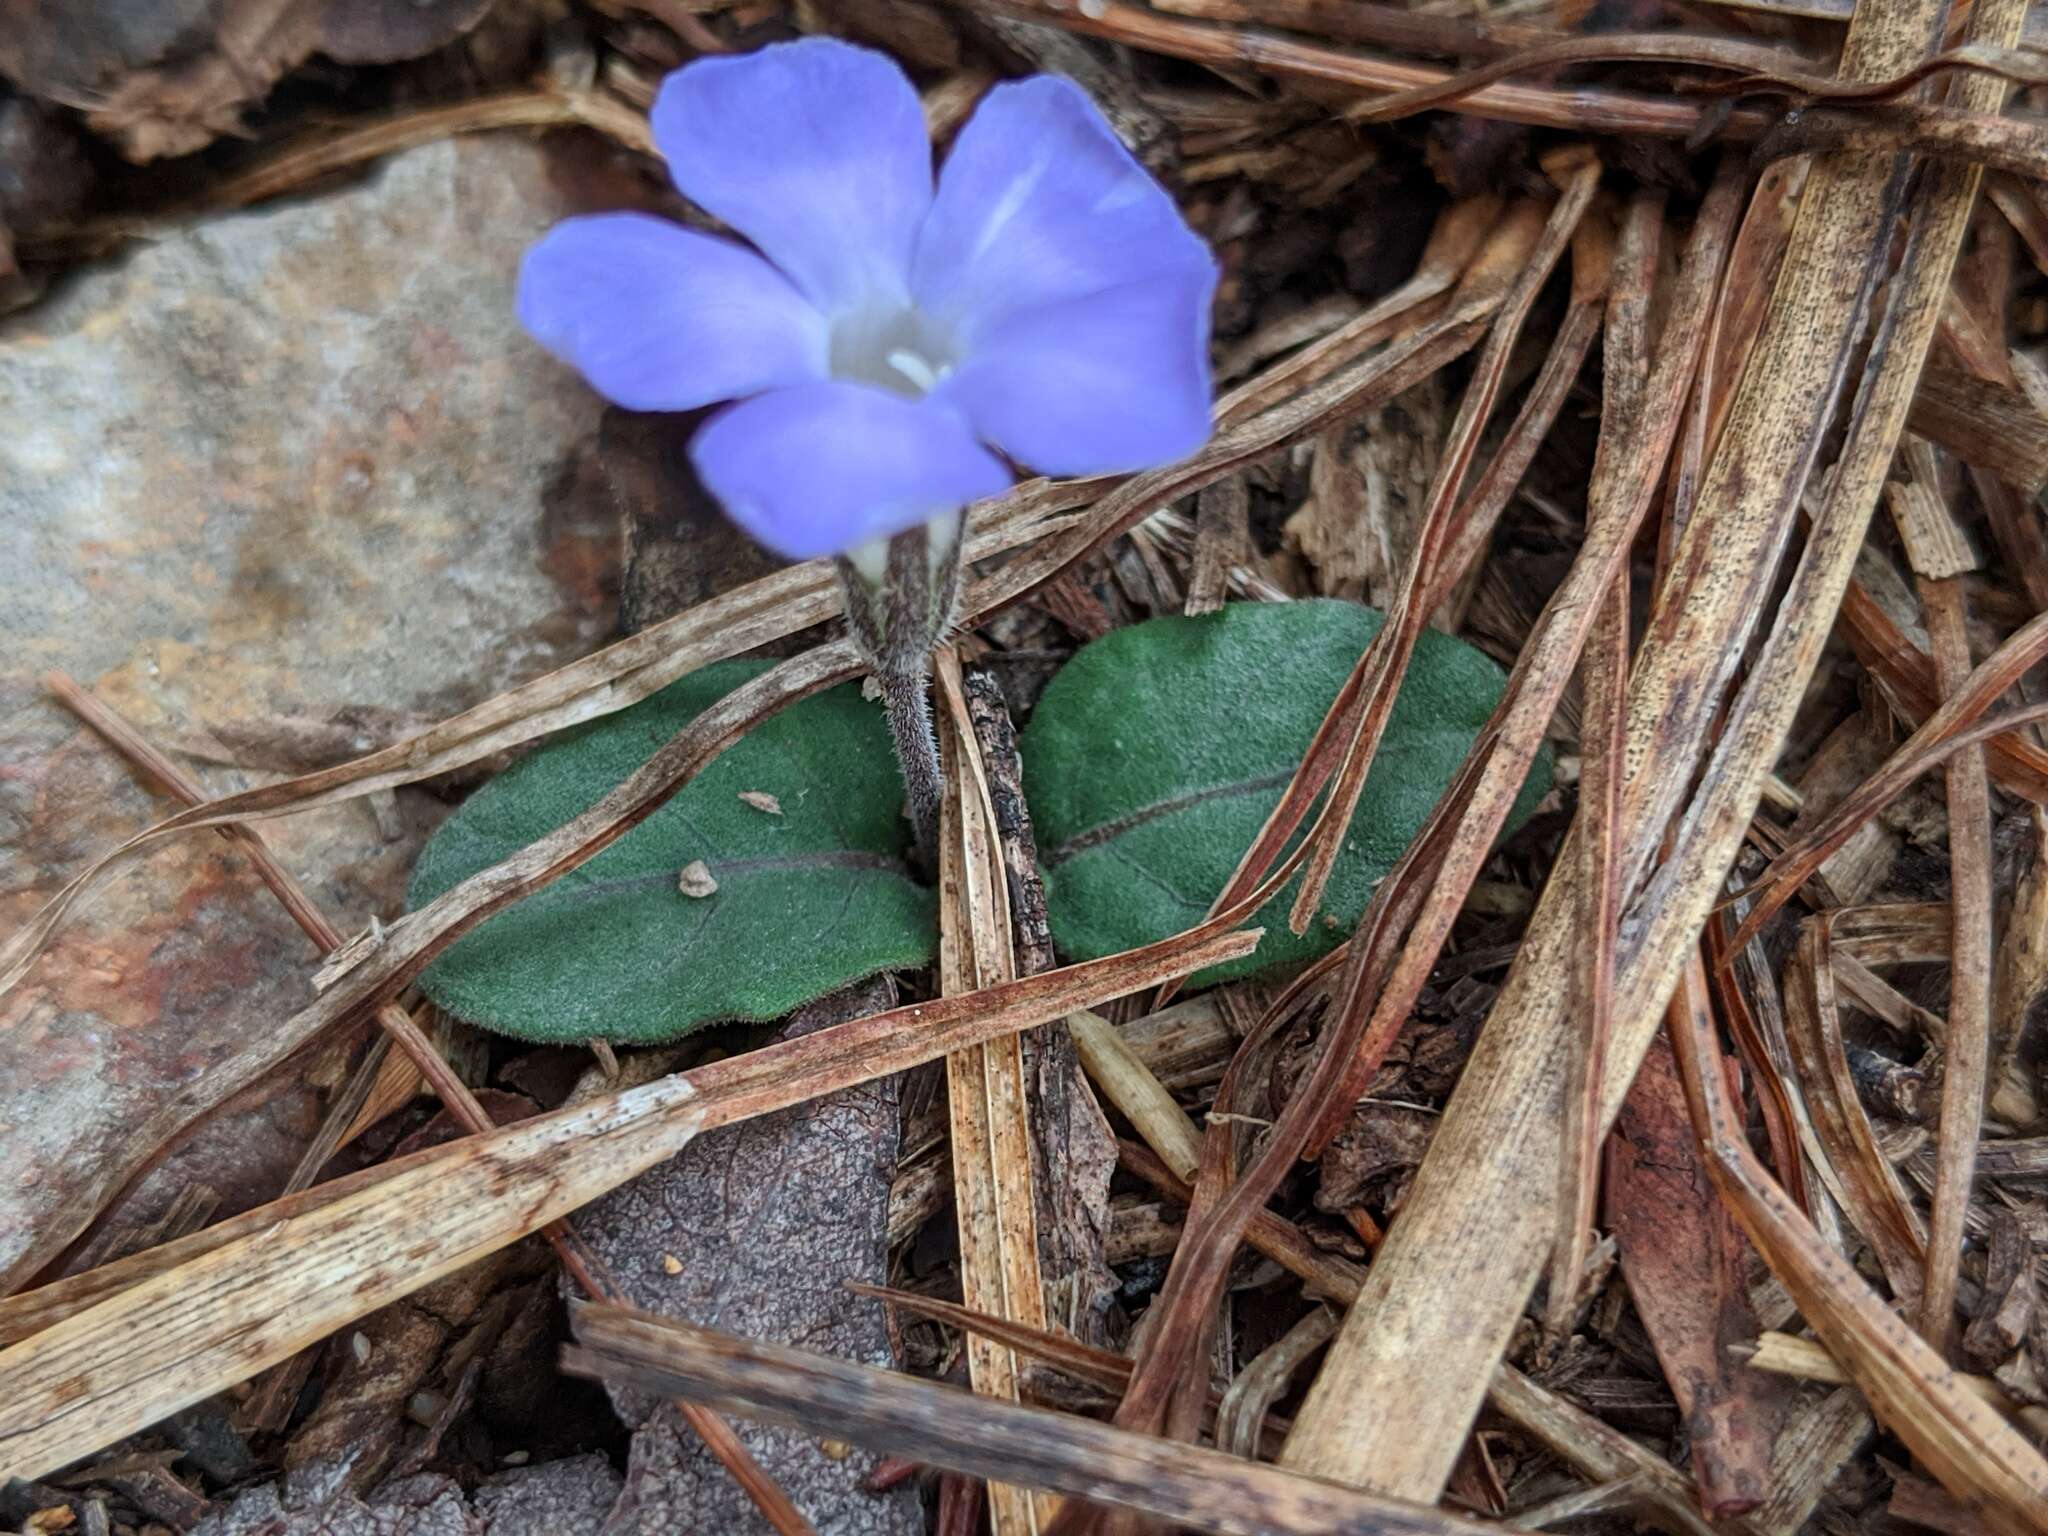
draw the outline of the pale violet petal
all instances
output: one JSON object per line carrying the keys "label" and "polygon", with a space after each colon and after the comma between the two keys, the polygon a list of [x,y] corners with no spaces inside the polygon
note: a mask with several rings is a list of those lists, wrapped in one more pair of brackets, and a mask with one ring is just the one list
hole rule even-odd
{"label": "pale violet petal", "polygon": [[1011,476],[957,415],[933,401],[909,400],[857,382],[824,381],[773,391],[732,407],[713,418],[695,438],[690,451],[701,478],[736,523],[761,544],[791,560],[837,554],[943,516],[1008,488]]}
{"label": "pale violet petal", "polygon": [[816,36],[739,55],[700,59],[671,74],[661,86],[651,114],[652,133],[678,187],[687,197],[746,237],[827,313],[862,305],[902,303],[914,243],[932,201],[931,149],[918,96],[900,68],[883,54]]}
{"label": "pale violet petal", "polygon": [[932,398],[958,408],[981,436],[1018,462],[1041,473],[1068,476],[1134,471],[1178,461],[1197,450],[1211,433],[1208,325],[1215,274],[1207,269],[1179,272],[1012,315],[986,329]]}
{"label": "pale violet petal", "polygon": [[1211,272],[1215,263],[1166,192],[1127,151],[1085,93],[1063,77],[1039,76],[993,88],[961,131],[943,166],[931,212],[921,234],[912,268],[912,293],[920,310],[951,330],[960,349],[970,352],[982,335],[1017,312],[1075,300],[1131,283]]}
{"label": "pale violet petal", "polygon": [[517,309],[520,322],[543,347],[581,372],[598,392],[619,405],[638,410],[686,410],[824,376],[829,338],[823,316],[778,272],[755,254],[735,244],[641,213],[613,213],[572,218],[557,225],[525,254],[518,285]]}

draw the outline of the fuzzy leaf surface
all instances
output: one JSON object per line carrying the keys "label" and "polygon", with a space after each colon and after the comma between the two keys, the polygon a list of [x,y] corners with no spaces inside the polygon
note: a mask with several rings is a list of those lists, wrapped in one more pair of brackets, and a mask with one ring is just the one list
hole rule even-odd
{"label": "fuzzy leaf surface", "polygon": [[[1042,853],[1053,939],[1067,961],[1091,959],[1164,938],[1200,920],[1282,793],[1330,703],[1383,618],[1376,610],[1334,599],[1286,603],[1231,603],[1203,617],[1164,617],[1121,629],[1084,646],[1050,682],[1021,741],[1026,793]],[[1352,931],[1371,893],[1421,827],[1500,697],[1506,677],[1490,658],[1459,640],[1425,629],[1414,654],[1321,908],[1306,934],[1296,937],[1286,927],[1292,884],[1263,909],[1265,939],[1253,955],[1195,976],[1200,985],[1299,964],[1327,952]],[[1543,749],[1511,812],[1506,831],[1525,821],[1551,783],[1550,753]]]}
{"label": "fuzzy leaf surface", "polygon": [[[934,902],[906,865],[901,785],[880,710],[849,684],[798,703],[754,727],[648,819],[587,863],[480,925],[426,970],[421,984],[437,1005],[493,1030],[533,1041],[572,1042],[594,1037],[639,1043],[673,1040],[712,1020],[770,1020],[850,982],[883,970],[922,965],[934,952]],[[418,861],[409,895],[415,908],[571,819],[624,779],[692,718],[768,664],[740,660],[707,667],[627,710],[566,733],[477,790],[436,833]],[[699,859],[716,886],[709,895],[684,894],[682,872]],[[782,813],[769,815],[741,795],[773,795]]]}

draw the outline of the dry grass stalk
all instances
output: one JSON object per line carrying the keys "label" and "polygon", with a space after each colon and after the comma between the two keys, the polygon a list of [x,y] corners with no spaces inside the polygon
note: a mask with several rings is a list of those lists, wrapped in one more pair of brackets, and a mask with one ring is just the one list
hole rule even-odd
{"label": "dry grass stalk", "polygon": [[1192,1183],[1201,1159],[1201,1137],[1192,1120],[1114,1026],[1093,1011],[1079,1010],[1066,1019],[1082,1064],[1088,1075],[1178,1179]]}
{"label": "dry grass stalk", "polygon": [[[1357,1062],[1369,1073],[1374,1055],[1354,1056],[1353,1034],[1326,1041],[1324,1065],[1295,1095],[1257,1163],[1231,1188],[1226,1181],[1230,1158],[1227,1140],[1217,1138],[1215,1119],[1206,1147],[1221,1158],[1205,1158],[1204,1182],[1212,1192],[1198,1195],[1165,1298],[1175,1316],[1157,1326],[1152,1339],[1172,1345],[1170,1351],[1147,1356],[1146,1369],[1125,1400],[1123,1414],[1143,1420],[1177,1402],[1172,1388],[1186,1364],[1201,1357],[1199,1341],[1206,1328],[1207,1301],[1240,1231],[1253,1235],[1268,1216],[1258,1207],[1314,1128],[1333,1109],[1345,1103],[1345,1067]],[[1503,750],[1489,757],[1493,734],[1473,754],[1495,776],[1486,814],[1463,815],[1460,808],[1470,802],[1471,778],[1448,798],[1423,843],[1433,848],[1450,837],[1473,862],[1463,882],[1438,880],[1431,890],[1432,899],[1449,894],[1449,911],[1439,911],[1442,923],[1412,974],[1415,988],[1427,973],[1447,925],[1527,766],[1556,698],[1531,689],[1520,695],[1510,683],[1520,718],[1522,735],[1509,737]],[[1739,182],[1724,176],[1716,187],[1690,255],[1688,281],[1682,283],[1679,310],[1702,316],[1732,227]],[[1617,477],[1615,483],[1641,488],[1634,519],[1620,519],[1606,544],[1582,562],[1577,579],[1609,578],[1650,498],[1654,476]],[[1377,900],[1363,932],[1352,943],[1353,995],[1357,997],[1388,932],[1397,935]],[[1692,355],[1674,347],[1660,369],[1660,399],[1669,398],[1665,418],[1675,423],[1680,397],[1691,372]],[[1399,889],[1404,903],[1419,900],[1426,880],[1418,877],[1437,855],[1413,856],[1380,888],[1382,901]],[[1566,676],[1585,632],[1583,623],[1555,626],[1551,633],[1564,650],[1564,665],[1555,675]],[[1650,445],[1659,459],[1670,441],[1668,430],[1660,439],[1653,429],[1634,439],[1632,453]],[[1553,605],[1553,611],[1579,619],[1588,606],[1566,592]],[[1347,704],[1341,695],[1319,739],[1327,747]],[[1310,781],[1320,755],[1313,746],[1295,782]],[[1404,1018],[1413,990],[1392,1005],[1391,1018]],[[1228,1073],[1218,1096],[1219,1108],[1228,1101],[1233,1081]],[[1286,998],[1267,1017],[1268,1025],[1286,1017]],[[1327,749],[1320,756],[1324,773],[1332,767]],[[1334,956],[1317,970],[1326,974],[1340,957]]]}
{"label": "dry grass stalk", "polygon": [[[1329,1354],[1289,1441],[1288,1463],[1410,1496],[1433,1496],[1441,1487],[1550,1242],[1559,1150],[1558,1103],[1576,939],[1575,860],[1562,858],[1394,1230],[1376,1257],[1363,1303]],[[1887,157],[1845,156],[1815,166],[1766,315],[1630,681],[1628,882],[1653,854],[1714,728],[1723,690],[1790,529],[1888,247],[1903,168]],[[1752,815],[1834,611],[1904,419],[1975,189],[1975,177],[1936,175],[1924,201],[1841,466],[1779,627],[1728,725],[1669,860],[1625,921],[1617,971],[1616,1028],[1600,1120],[1611,1119]],[[1845,47],[1843,72],[1874,79],[1909,66],[1927,51],[1939,5],[1863,6]],[[1437,1388],[1397,1425],[1371,1409],[1427,1370]],[[1996,4],[1979,9],[1979,27],[2005,20]]]}
{"label": "dry grass stalk", "polygon": [[2006,1536],[2037,1536],[2048,1527],[2048,1462],[2001,1416],[1959,1380],[1956,1373],[1871,1290],[1843,1256],[1827,1244],[1791,1204],[1750,1151],[1723,1072],[1701,965],[1694,958],[1670,1007],[1670,1033],[1709,1173],[1755,1244],[1831,1354],[1844,1365],[1877,1416],[1954,1493]]}
{"label": "dry grass stalk", "polygon": [[36,1477],[256,1373],[363,1315],[541,1227],[679,1150],[698,1131],[747,1119],[944,1056],[970,1044],[1050,1021],[1081,1007],[1249,952],[1258,937],[1213,921],[1160,944],[973,993],[899,1008],[417,1154],[376,1172],[316,1189],[193,1235],[176,1266],[161,1270],[139,1254],[125,1272],[148,1276],[115,1293],[74,1286],[67,1297],[92,1296],[83,1309],[51,1308],[64,1318],[0,1353],[0,1394],[12,1416],[0,1433],[0,1475]]}
{"label": "dry grass stalk", "polygon": [[1475,297],[1505,282],[1493,274],[1517,270],[1541,227],[1541,210],[1523,202],[1504,220],[1502,199],[1488,195],[1456,201],[1438,217],[1412,276],[1358,316],[1218,400],[1215,414],[1225,425],[1240,421],[1271,407],[1322,372],[1349,363],[1383,341],[1440,318],[1431,306],[1458,287]]}
{"label": "dry grass stalk", "polygon": [[[1933,663],[1886,613],[1878,599],[1859,582],[1852,582],[1841,609],[1841,626],[1857,656],[1874,679],[1887,704],[1903,719],[1916,725],[1923,724],[1938,710]],[[2000,787],[2015,795],[2039,803],[2048,802],[2048,753],[2022,734],[1990,740],[1987,747],[1989,769]]]}
{"label": "dry grass stalk", "polygon": [[[1712,1528],[1696,1513],[1692,1480],[1634,1440],[1544,1388],[1509,1365],[1499,1367],[1488,1395],[1489,1407],[1598,1484],[1634,1479],[1641,1487],[1640,1513],[1674,1536],[1711,1536]],[[851,1289],[912,1313],[970,1332],[984,1332],[1082,1382],[1116,1393],[1126,1388],[1134,1366],[1128,1358],[1048,1332],[1032,1332],[952,1303],[913,1293],[855,1284]],[[1724,1522],[1724,1530],[1760,1536],[1763,1530],[1744,1517]],[[1269,1415],[1263,1427],[1274,1427]]]}
{"label": "dry grass stalk", "polygon": [[1612,240],[1603,219],[1581,221],[1572,254],[1570,302],[1536,381],[1532,384],[1501,445],[1457,511],[1453,530],[1435,585],[1431,623],[1454,634],[1479,574],[1496,524],[1549,433],[1599,333],[1611,274],[1608,245]]}
{"label": "dry grass stalk", "polygon": [[[1585,701],[1579,797],[1585,827],[1579,843],[1582,963],[1577,981],[1585,1028],[1572,1034],[1572,1055],[1564,1082],[1563,1155],[1559,1163],[1558,1218],[1545,1322],[1555,1340],[1567,1338],[1577,1305],[1596,1214],[1601,1139],[1597,1113],[1611,1024],[1615,935],[1622,895],[1620,883],[1629,628],[1628,577],[1625,565],[1603,595],[1582,663]],[[1639,421],[1651,364],[1649,313],[1662,227],[1663,197],[1647,193],[1632,201],[1626,216],[1606,310],[1603,361],[1602,436],[1618,439]]]}
{"label": "dry grass stalk", "polygon": [[1954,368],[1930,367],[1919,384],[1910,421],[1912,429],[1939,444],[1964,462],[1994,474],[2030,498],[2048,487],[2048,417],[2019,390]]}
{"label": "dry grass stalk", "polygon": [[743,1340],[613,1307],[585,1307],[574,1317],[579,1346],[564,1354],[570,1372],[668,1392],[973,1475],[1033,1486],[1159,1517],[1177,1526],[1228,1536],[1469,1536],[1514,1529],[1390,1501],[1218,1452],[1129,1433],[1087,1419],[963,1393],[957,1388],[786,1348]]}
{"label": "dry grass stalk", "polygon": [[[963,1294],[968,1305],[1039,1328],[1046,1324],[1045,1297],[1040,1273],[1028,1100],[1020,1039],[1010,1034],[962,1048],[946,1057],[950,1139]],[[941,804],[939,989],[944,996],[967,994],[1014,979],[1016,969],[1005,871],[985,770],[962,688],[958,654],[949,647],[936,658],[935,687],[942,702],[938,729],[948,772]],[[991,1483],[987,1492],[993,1536],[1035,1533],[1056,1511],[1021,1487]],[[1018,1401],[1018,1365],[1007,1348],[976,1338],[968,1350],[970,1378],[977,1394]]]}
{"label": "dry grass stalk", "polygon": [[1597,158],[1583,148],[1559,152],[1553,166],[1563,190],[1540,235],[1504,297],[1445,444],[1403,585],[1378,633],[1347,684],[1360,698],[1348,745],[1330,786],[1326,809],[1303,842],[1307,855],[1288,921],[1295,933],[1305,932],[1319,908],[1415,644],[1435,604],[1430,587],[1446,547],[1462,489],[1526,316],[1590,205],[1602,171]]}
{"label": "dry grass stalk", "polygon": [[[393,1002],[377,1009],[376,1021],[413,1072],[415,1082],[429,1083],[449,1112],[473,1135],[492,1129],[493,1120],[464,1082],[448,1066],[406,1010]],[[781,1536],[806,1536],[812,1527],[723,1422],[696,1404],[682,1403],[678,1409]],[[46,678],[46,685],[70,708],[180,801],[192,806],[204,802],[204,791],[114,712],[60,673]],[[217,829],[250,858],[259,876],[324,954],[341,947],[342,936],[299,883],[278,863],[258,833],[241,825]],[[566,1271],[589,1298],[616,1299],[600,1272],[585,1259],[581,1242],[566,1219],[541,1228]],[[304,1158],[284,1192],[288,1196],[308,1186],[326,1159]]]}
{"label": "dry grass stalk", "polygon": [[[1945,771],[1951,875],[1951,987],[1930,1227],[1919,1318],[1920,1332],[1939,1353],[1954,1356],[1956,1299],[1964,1235],[1991,1064],[1992,902],[1990,794],[1982,748],[1971,747],[1954,755]],[[1966,686],[1972,668],[1968,632],[1968,597],[1961,578],[1974,564],[1967,541],[1940,496],[1933,450],[1916,442],[1906,454],[1914,479],[1889,488],[1895,516],[1920,592],[1940,694],[1945,698]]]}
{"label": "dry grass stalk", "polygon": [[1798,949],[1788,968],[1783,998],[1788,1040],[1802,1095],[1816,1138],[1816,1162],[1830,1191],[1848,1219],[1872,1247],[1895,1293],[1903,1301],[1916,1304],[1921,1293],[1927,1239],[1924,1223],[1890,1160],[1884,1155],[1855,1085],[1847,1061],[1834,982],[1832,914],[1822,914],[1802,924]]}
{"label": "dry grass stalk", "polygon": [[[1366,653],[1338,693],[1285,791],[1211,906],[1212,914],[1248,902],[1252,887],[1275,890],[1311,855],[1319,832],[1338,814],[1334,799],[1323,806],[1309,832],[1286,857],[1281,853],[1340,765],[1345,745],[1359,742],[1367,662],[1381,653],[1377,644]],[[1384,381],[1374,398],[1382,401],[1401,391],[1390,384],[1396,375],[1391,363],[1405,350],[1445,361],[1471,343],[1508,298],[1550,226],[1542,221],[1534,204],[1518,203],[1489,235],[1461,280],[1448,312],[1359,366]],[[1434,368],[1412,368],[1399,374],[1402,389]],[[1168,986],[1154,1002],[1162,1008],[1175,991]],[[1433,234],[1432,245],[1444,240],[1445,217]],[[1219,405],[1219,416],[1229,417],[1230,400]],[[1419,565],[1425,550],[1419,545],[1412,562]],[[1555,241],[1559,250],[1568,230]]]}
{"label": "dry grass stalk", "polygon": [[[1742,181],[1730,166],[1717,180],[1699,216],[1674,293],[1665,338],[1653,367],[1643,422],[1621,442],[1610,440],[1595,466],[1588,540],[1519,658],[1503,704],[1467,763],[1480,765],[1476,778],[1454,791],[1436,813],[1455,830],[1455,847],[1434,880],[1397,968],[1377,993],[1355,985],[1339,997],[1339,1019],[1371,1004],[1363,1039],[1384,1050],[1420,992],[1472,880],[1486,856],[1584,644],[1601,593],[1614,579],[1654,498],[1659,467],[1670,451],[1705,334],[1704,324],[1734,229]],[[1357,1096],[1354,1082],[1332,1096],[1338,1104]],[[1374,1059],[1370,1046],[1360,1052],[1359,1067]]]}
{"label": "dry grass stalk", "polygon": [[1929,77],[1952,69],[1977,70],[2017,83],[2039,84],[2045,79],[2039,58],[2026,51],[1969,45],[1937,54],[1891,78],[1869,81],[1846,80],[1801,68],[1808,60],[1783,48],[1729,37],[1684,34],[1607,32],[1589,36],[1567,36],[1532,43],[1516,52],[1435,84],[1419,86],[1357,104],[1343,114],[1353,122],[1385,121],[1456,103],[1491,83],[1564,65],[1600,62],[1666,63],[1739,74],[1741,81],[1718,83],[1731,93],[1770,88],[1813,102],[1875,102],[1898,98]]}
{"label": "dry grass stalk", "polygon": [[[2048,172],[2048,135],[2038,125],[2010,122],[1982,113],[1908,103],[1853,109],[1819,107],[1804,111],[1788,126],[1785,114],[1753,107],[1594,88],[1495,83],[1470,92],[1456,102],[1464,114],[1574,132],[1692,139],[1704,129],[1736,142],[1762,140],[1767,154],[1791,154],[1853,147],[1868,153],[1916,152],[1983,164],[2034,179]],[[1267,33],[1189,23],[1114,0],[1069,9],[1061,0],[954,0],[975,9],[1036,20],[1149,51],[1230,70],[1247,66],[1276,74],[1378,92],[1437,89],[1453,80],[1450,72],[1429,66],[1316,46]],[[1871,81],[1884,86],[1921,61],[1915,58]]]}
{"label": "dry grass stalk", "polygon": [[[1747,1361],[1751,1368],[1815,1382],[1845,1384],[1854,1378],[1820,1341],[1773,1330],[1761,1332]],[[2030,1423],[2037,1429],[2048,1422],[2048,1411],[2028,1407],[2015,1401],[1995,1379],[1959,1370],[1953,1374],[1957,1384],[1998,1410],[2002,1416],[2024,1427]]]}
{"label": "dry grass stalk", "polygon": [[2042,705],[2028,704],[1990,716],[1984,714],[2027,670],[2048,655],[2048,613],[2029,621],[1975,668],[1871,778],[1785,848],[1741,895],[1755,902],[1735,937],[1738,944],[1747,942],[1866,818],[1875,814],[1923,774],[1972,746],[2005,736],[2042,715]]}
{"label": "dry grass stalk", "polygon": [[2028,807],[2028,828],[2033,856],[2031,864],[2019,880],[1997,952],[1993,1004],[1993,1023],[1998,1049],[1991,1103],[1992,1111],[2010,1125],[2022,1129],[2034,1126],[2041,1113],[2031,1076],[2016,1059],[2021,1030],[2034,1003],[2048,985],[2048,812],[2039,807]]}
{"label": "dry grass stalk", "polygon": [[[1647,1519],[1674,1536],[1712,1536],[1713,1531],[1695,1509],[1696,1489],[1690,1479],[1630,1438],[1541,1386],[1523,1373],[1503,1364],[1492,1379],[1487,1405],[1598,1484],[1634,1479],[1641,1491]],[[1740,1519],[1726,1523],[1740,1531],[1746,1524]]]}
{"label": "dry grass stalk", "polygon": [[1217,1411],[1215,1442],[1220,1450],[1250,1460],[1258,1460],[1267,1415],[1275,1401],[1286,1392],[1297,1372],[1336,1334],[1340,1319],[1326,1304],[1310,1311],[1239,1371],[1224,1394]]}
{"label": "dry grass stalk", "polygon": [[[1352,1262],[1319,1249],[1296,1224],[1269,1210],[1259,1210],[1245,1223],[1244,1243],[1304,1281],[1307,1294],[1313,1298],[1325,1298],[1349,1304],[1359,1292],[1363,1272]],[[1157,1191],[1183,1207],[1192,1206],[1195,1197],[1192,1184],[1176,1175],[1151,1149],[1134,1143],[1119,1143],[1119,1166],[1148,1183]]]}

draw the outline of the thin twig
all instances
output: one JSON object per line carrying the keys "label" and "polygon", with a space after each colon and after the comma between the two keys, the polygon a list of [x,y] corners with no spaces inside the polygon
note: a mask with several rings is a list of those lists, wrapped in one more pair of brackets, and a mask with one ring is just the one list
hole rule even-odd
{"label": "thin twig", "polygon": [[[1991,809],[1984,751],[1970,746],[1949,760],[1946,791],[1951,872],[1951,980],[1932,1202],[1919,1321],[1920,1332],[1937,1352],[1953,1356],[1958,1280],[1990,1069],[1992,953]],[[1935,455],[1925,444],[1914,443],[1906,454],[1914,474],[1910,484],[1893,483],[1888,492],[1920,593],[1940,694],[1945,698],[1967,687],[1972,672],[1964,572],[1975,563],[1941,496]]]}
{"label": "thin twig", "polygon": [[956,1388],[821,1355],[737,1338],[616,1307],[584,1307],[574,1317],[579,1347],[565,1353],[564,1367],[574,1373],[685,1394],[728,1408],[993,1480],[1007,1480],[1152,1514],[1177,1526],[1229,1536],[1477,1536],[1516,1529],[1407,1505],[1208,1450],[1124,1432],[1080,1417],[967,1394]]}
{"label": "thin twig", "polygon": [[[1552,1341],[1563,1342],[1575,1312],[1596,1213],[1600,1145],[1599,1102],[1612,1023],[1615,941],[1620,912],[1629,636],[1628,575],[1625,565],[1603,595],[1582,664],[1586,686],[1579,800],[1583,834],[1579,842],[1582,963],[1577,979],[1585,1029],[1572,1037],[1571,1058],[1565,1073],[1558,1212],[1546,1323]],[[1649,193],[1630,202],[1607,305],[1603,363],[1602,439],[1619,442],[1639,422],[1651,358],[1649,308],[1662,227],[1663,197]]]}

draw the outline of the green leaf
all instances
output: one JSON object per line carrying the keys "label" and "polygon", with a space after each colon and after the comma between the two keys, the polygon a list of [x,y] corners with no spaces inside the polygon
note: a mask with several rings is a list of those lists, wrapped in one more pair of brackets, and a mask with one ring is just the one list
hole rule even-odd
{"label": "green leaf", "polygon": [[[458,1016],[522,1039],[565,1043],[593,1037],[640,1043],[672,1040],[711,1020],[771,1020],[856,978],[929,961],[934,946],[934,901],[906,868],[901,784],[880,710],[847,684],[794,705],[750,730],[646,821],[590,861],[481,925],[428,968],[420,983],[434,1001]],[[408,897],[415,908],[573,818],[623,780],[696,715],[768,663],[724,662],[691,674],[640,704],[563,735],[476,791],[435,834],[420,857]],[[701,891],[705,872],[717,888],[710,895],[685,895],[682,872],[701,859],[688,884]],[[740,798],[743,792],[774,796],[780,815]]]}
{"label": "green leaf", "polygon": [[[1161,618],[1118,630],[1083,647],[1049,683],[1021,740],[1026,795],[1041,851],[1054,943],[1068,960],[1092,959],[1169,936],[1199,922],[1283,791],[1329,705],[1383,618],[1377,611],[1339,600],[1231,604],[1208,616]],[[1266,936],[1254,954],[1196,976],[1207,984],[1303,962],[1327,952],[1354,928],[1371,892],[1422,826],[1503,691],[1504,673],[1482,653],[1432,629],[1420,639],[1317,917],[1299,938],[1286,929],[1293,884],[1260,913]],[[1548,748],[1536,760],[1507,822],[1509,831],[1525,820],[1552,782]]]}

